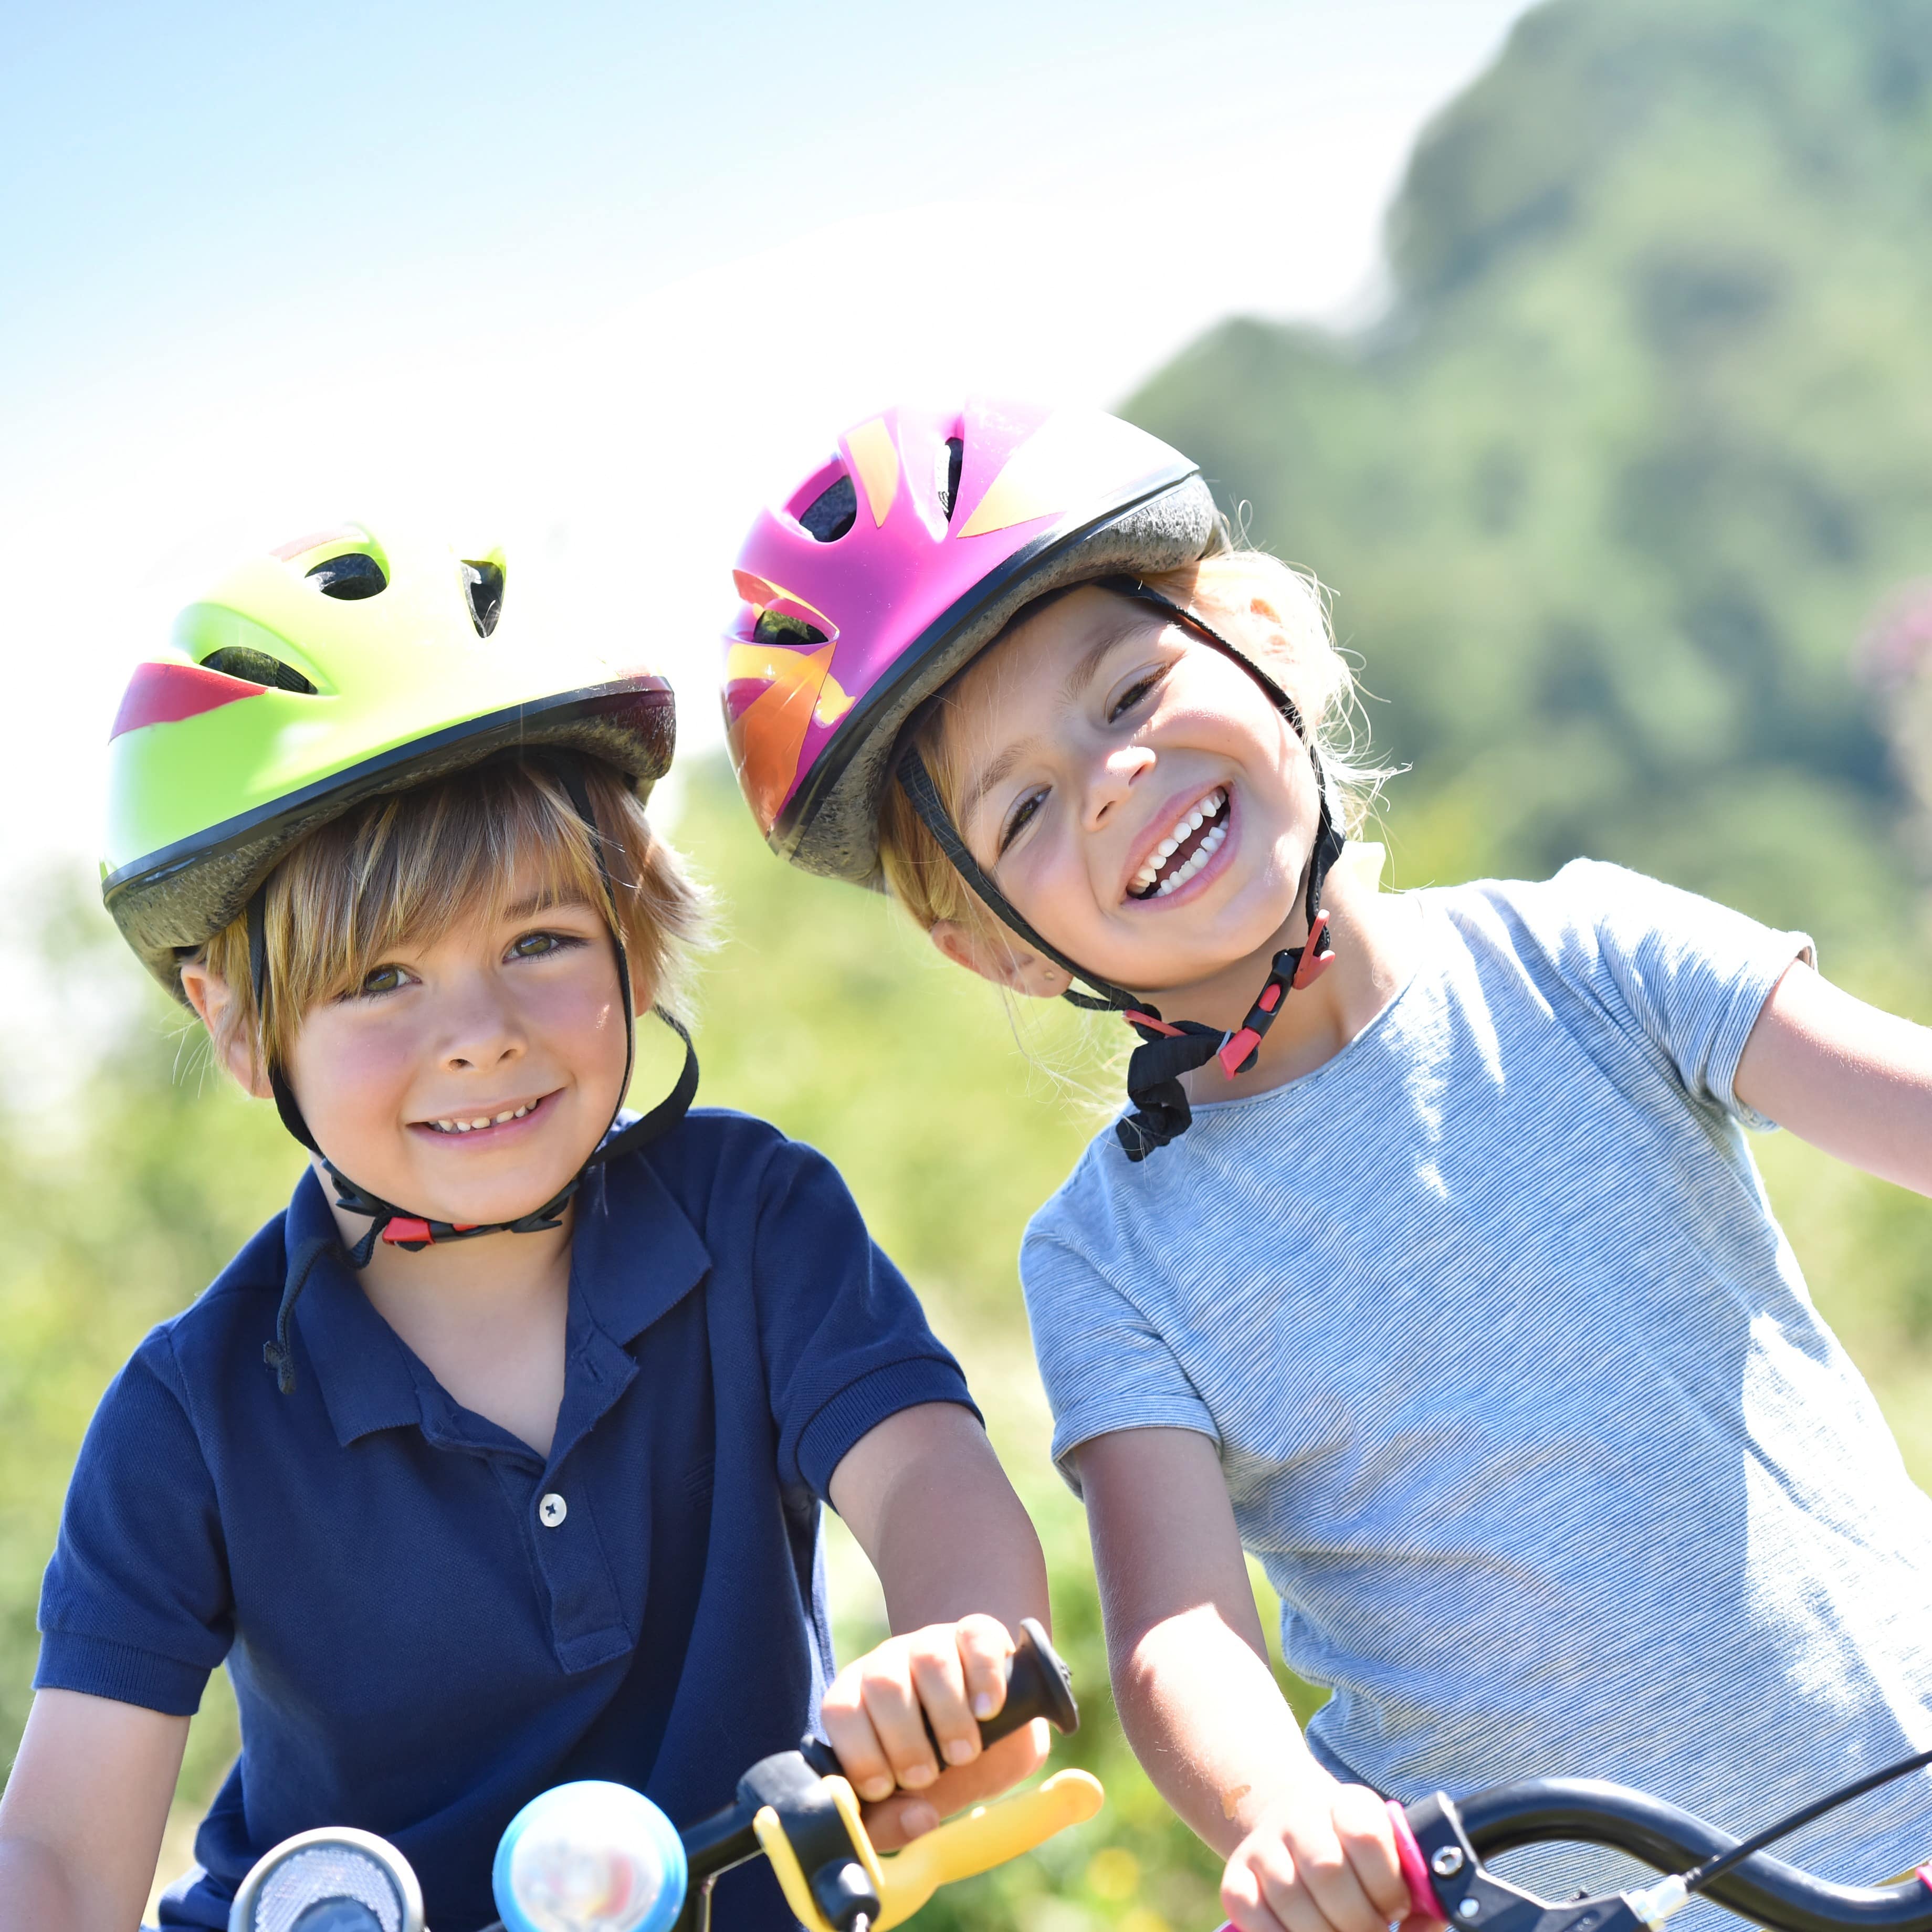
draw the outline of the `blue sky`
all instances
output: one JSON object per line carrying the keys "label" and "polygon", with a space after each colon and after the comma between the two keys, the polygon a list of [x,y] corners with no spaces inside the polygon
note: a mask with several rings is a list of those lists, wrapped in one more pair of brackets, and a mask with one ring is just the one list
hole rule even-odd
{"label": "blue sky", "polygon": [[[388,515],[506,536],[562,620],[648,634],[686,694],[687,743],[711,734],[710,653],[736,532],[841,423],[899,393],[992,388],[1106,402],[1224,313],[1342,316],[1372,305],[1378,216],[1417,132],[1500,45],[1518,0],[1195,0],[1190,4],[762,5],[362,5],[323,9],[173,4],[11,10],[0,68],[0,550],[14,598],[4,648],[14,694],[46,724],[0,773],[14,859],[37,863],[91,844],[100,746],[128,663],[231,556],[343,514]],[[76,811],[50,814],[34,802],[56,779]]]}

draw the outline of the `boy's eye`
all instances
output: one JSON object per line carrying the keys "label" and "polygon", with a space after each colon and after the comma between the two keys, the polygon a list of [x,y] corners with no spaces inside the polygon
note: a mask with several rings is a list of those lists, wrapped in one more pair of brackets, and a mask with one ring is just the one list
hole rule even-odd
{"label": "boy's eye", "polygon": [[364,996],[382,994],[400,989],[406,982],[406,975],[404,969],[395,964],[382,964],[373,968],[366,974],[358,990]]}
{"label": "boy's eye", "polygon": [[998,848],[998,854],[1003,856],[1037,813],[1043,801],[1044,794],[1036,792],[1028,795],[1021,800],[1003,827]]}
{"label": "boy's eye", "polygon": [[523,934],[512,943],[508,950],[508,956],[514,958],[531,958],[549,956],[580,946],[585,942],[574,935],[548,931],[539,931]]}

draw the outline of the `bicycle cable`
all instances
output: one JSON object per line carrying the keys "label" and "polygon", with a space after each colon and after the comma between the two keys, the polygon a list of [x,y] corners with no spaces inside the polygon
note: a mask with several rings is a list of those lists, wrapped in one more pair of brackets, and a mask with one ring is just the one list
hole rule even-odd
{"label": "bicycle cable", "polygon": [[1681,1874],[1686,1894],[1695,1894],[1750,1856],[1841,1805],[1888,1782],[1932,1764],[1932,1750],[1914,1755],[1860,1779],[1803,1808],[1731,1848]]}

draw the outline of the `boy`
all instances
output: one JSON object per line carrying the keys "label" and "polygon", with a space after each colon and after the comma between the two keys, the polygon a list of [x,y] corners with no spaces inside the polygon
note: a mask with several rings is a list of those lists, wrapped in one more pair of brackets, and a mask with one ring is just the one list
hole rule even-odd
{"label": "boy", "polygon": [[[696,1067],[642,1120],[624,1120],[634,1013],[674,998],[702,904],[643,812],[673,743],[669,688],[523,638],[506,622],[504,561],[394,548],[350,527],[260,559],[183,615],[172,654],[138,668],[116,722],[107,904],[137,955],[205,1023],[228,1070],[278,1108],[313,1158],[292,1198],[193,1307],[148,1336],[106,1396],[81,1454],[43,1599],[37,1700],[0,1814],[0,1928],[128,1928],[146,1894],[188,1725],[208,1671],[226,1659],[241,1707],[243,1751],[196,1840],[200,1865],[164,1901],[163,1924],[219,1928],[250,1863],[293,1831],[350,1822],[389,1837],[414,1863],[437,1932],[490,1922],[489,1862],[502,1826],[538,1790],[573,1778],[631,1783],[682,1820],[721,1804],[750,1761],[794,1742],[817,1704],[849,1772],[889,1843],[1027,1772],[1040,1754],[1025,1732],[980,1756],[974,1718],[997,1709],[1009,1626],[1046,1609],[1039,1546],[980,1428],[962,1378],[826,1162],[754,1120],[688,1108]],[[896,1637],[833,1683],[817,1520],[831,1499],[879,1570]],[[727,1880],[722,1925],[788,1924],[775,1886],[758,1869]]]}

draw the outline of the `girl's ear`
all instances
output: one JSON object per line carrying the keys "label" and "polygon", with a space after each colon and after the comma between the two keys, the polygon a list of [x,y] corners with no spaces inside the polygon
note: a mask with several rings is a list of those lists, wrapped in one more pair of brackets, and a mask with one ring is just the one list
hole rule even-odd
{"label": "girl's ear", "polygon": [[[189,962],[180,969],[183,992],[214,1042],[221,1040],[220,1026],[232,996],[226,982],[200,962]],[[218,1048],[230,1074],[247,1093],[260,1100],[272,1097],[272,1090],[265,1073],[257,1069],[250,1042],[238,1033],[224,1049]]]}
{"label": "girl's ear", "polygon": [[928,937],[946,958],[1005,989],[1032,997],[1057,998],[1070,983],[1070,976],[1058,965],[1004,936],[988,937],[956,921],[941,920],[932,926]]}

